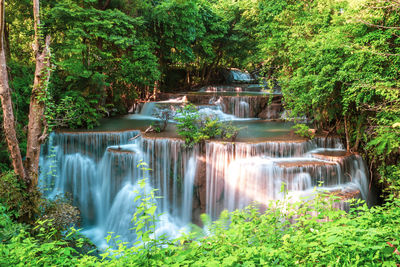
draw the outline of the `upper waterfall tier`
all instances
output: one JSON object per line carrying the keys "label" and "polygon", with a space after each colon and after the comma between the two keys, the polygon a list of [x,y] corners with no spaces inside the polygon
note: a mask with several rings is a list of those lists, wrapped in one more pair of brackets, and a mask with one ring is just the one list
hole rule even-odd
{"label": "upper waterfall tier", "polygon": [[[189,102],[195,105],[200,106],[211,105],[227,114],[231,114],[238,118],[250,118],[273,119],[275,120],[280,119],[283,112],[283,108],[281,100],[281,95],[266,94],[264,93],[255,94],[247,92],[239,93],[212,93],[192,92],[184,94],[160,94],[159,99],[164,101],[157,102],[153,102],[160,109],[153,112],[158,113],[166,108],[175,109],[177,105]],[[149,105],[145,104],[140,114],[143,114],[144,107],[148,108]],[[184,100],[184,102],[172,101],[176,99]]]}
{"label": "upper waterfall tier", "polygon": [[254,83],[257,81],[256,80],[249,72],[238,69],[231,68],[233,69],[228,69],[223,71],[223,75],[227,83]]}

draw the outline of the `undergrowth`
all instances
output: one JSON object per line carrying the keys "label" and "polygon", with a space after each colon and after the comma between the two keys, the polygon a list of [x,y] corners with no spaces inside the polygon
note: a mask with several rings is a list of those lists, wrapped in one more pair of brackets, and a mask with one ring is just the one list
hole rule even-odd
{"label": "undergrowth", "polygon": [[[44,227],[36,237],[30,233],[23,227],[16,227],[7,214],[3,213],[0,223],[2,228],[14,233],[9,240],[0,244],[0,265],[19,266],[25,265],[36,266],[50,265],[55,266],[195,266],[257,266],[268,265],[291,266],[295,265],[330,266],[395,266],[400,263],[400,256],[397,249],[400,244],[400,226],[397,221],[400,216],[400,200],[394,199],[384,205],[370,208],[360,200],[352,200],[349,212],[334,209],[331,203],[339,201],[338,197],[326,195],[320,192],[312,201],[292,203],[287,200],[272,202],[267,212],[260,213],[258,207],[252,205],[243,210],[230,213],[224,211],[218,220],[211,223],[209,218],[203,217],[207,229],[207,236],[203,230],[194,231],[175,240],[162,239],[158,240],[146,239],[147,245],[136,247],[129,247],[122,242],[98,257],[89,253],[78,252],[78,247],[83,245],[83,240],[78,238],[77,246],[73,249],[65,239],[53,239],[53,231]],[[154,206],[150,205],[151,211],[142,213],[145,216],[154,214]],[[148,221],[153,216],[137,218]],[[151,236],[147,231],[145,236]],[[71,234],[77,234],[73,230]]]}

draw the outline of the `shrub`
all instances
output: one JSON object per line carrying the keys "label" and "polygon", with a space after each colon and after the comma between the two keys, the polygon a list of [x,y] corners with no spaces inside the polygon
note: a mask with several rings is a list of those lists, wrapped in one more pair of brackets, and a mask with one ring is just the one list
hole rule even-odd
{"label": "shrub", "polygon": [[306,125],[304,124],[296,124],[296,125],[291,128],[297,130],[294,132],[302,137],[313,139],[315,136],[314,132]]}
{"label": "shrub", "polygon": [[229,213],[225,211],[220,215],[220,219],[212,223],[207,216],[203,216],[207,231],[182,237],[176,240],[163,243],[156,247],[151,247],[151,251],[145,248],[125,248],[121,246],[119,252],[120,257],[113,257],[111,261],[105,264],[116,265],[132,264],[150,266],[260,266],[292,266],[296,265],[315,266],[365,266],[382,265],[387,266],[396,265],[400,260],[397,250],[400,238],[400,227],[396,221],[400,213],[399,206],[399,199],[382,207],[369,208],[360,200],[353,200],[349,213],[333,208],[333,203],[339,201],[338,197],[320,191],[313,199],[306,202],[302,200],[295,203],[285,200],[270,203],[267,212],[261,213],[255,204],[244,209]]}
{"label": "shrub", "polygon": [[[396,199],[383,205],[370,208],[360,200],[352,200],[349,213],[333,208],[332,204],[341,200],[336,196],[319,191],[312,200],[294,202],[287,199],[269,203],[269,209],[264,213],[260,212],[259,207],[252,205],[244,209],[229,213],[225,210],[218,221],[212,222],[207,216],[203,216],[207,231],[201,230],[171,241],[163,240],[153,240],[151,236],[156,228],[145,226],[155,224],[155,206],[150,201],[155,198],[153,193],[143,195],[144,203],[135,214],[136,223],[134,229],[143,239],[137,246],[129,247],[123,242],[116,242],[117,248],[104,252],[101,258],[79,253],[64,240],[53,240],[54,229],[44,227],[42,222],[37,227],[39,233],[36,237],[21,229],[17,235],[12,237],[8,243],[0,243],[0,265],[11,266],[28,264],[32,266],[76,266],[238,266],[292,266],[296,265],[313,266],[394,266],[400,262],[398,248],[400,244],[400,226],[397,221],[400,216],[400,200]],[[83,246],[83,239],[78,238],[77,247]],[[72,230],[71,236],[77,231]]]}
{"label": "shrub", "polygon": [[108,111],[103,107],[98,104],[99,100],[94,97],[84,97],[80,92],[74,91],[69,91],[59,101],[59,103],[55,103],[51,99],[47,100],[46,105],[47,109],[45,114],[48,121],[50,130],[54,128],[65,127],[75,129],[84,127],[90,129],[99,125],[99,121]]}
{"label": "shrub", "polygon": [[53,229],[56,231],[55,236],[58,239],[62,237],[62,234],[69,230],[70,228],[78,225],[80,221],[80,212],[78,208],[72,205],[70,201],[67,200],[67,198],[58,196],[53,200],[43,200],[41,205],[42,209],[42,213],[38,220],[35,223],[36,226],[40,225],[41,227],[49,229]]}
{"label": "shrub", "polygon": [[0,242],[4,242],[2,243],[8,242],[13,237],[19,234],[20,231],[28,229],[27,228],[27,226],[23,224],[17,223],[14,222],[11,217],[14,216],[8,212],[6,207],[4,206],[0,203]]}
{"label": "shrub", "polygon": [[202,116],[198,111],[194,105],[190,104],[179,110],[177,115],[175,118],[178,123],[177,126],[179,135],[184,138],[186,146],[193,147],[194,144],[203,142],[207,140],[215,138],[230,139],[232,140],[235,139],[238,133],[238,129],[230,123],[222,122],[217,118],[210,116]]}
{"label": "shrub", "polygon": [[2,204],[11,215],[13,219],[18,219],[21,221],[28,221],[33,218],[36,212],[38,212],[37,208],[40,200],[40,194],[38,190],[34,190],[28,193],[26,190],[26,185],[19,180],[13,171],[9,171],[4,173],[0,176],[0,204]]}
{"label": "shrub", "polygon": [[[87,255],[81,255],[64,240],[53,240],[53,230],[38,226],[37,230],[38,234],[35,236],[31,235],[28,231],[22,230],[7,243],[0,243],[0,266],[70,266],[74,266],[78,265],[83,266],[94,266],[94,264],[97,260],[97,258]],[[84,239],[81,238],[76,241],[78,247],[82,247],[84,244]]]}

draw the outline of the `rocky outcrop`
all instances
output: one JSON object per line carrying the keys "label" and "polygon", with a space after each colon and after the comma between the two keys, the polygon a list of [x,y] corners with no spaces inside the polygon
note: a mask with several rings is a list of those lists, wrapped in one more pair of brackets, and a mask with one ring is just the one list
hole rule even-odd
{"label": "rocky outcrop", "polygon": [[271,105],[266,105],[262,111],[258,114],[258,118],[266,120],[276,120],[281,118],[281,115],[283,111],[283,107],[281,102],[277,102],[273,103],[269,104]]}
{"label": "rocky outcrop", "polygon": [[207,196],[206,188],[207,184],[206,183],[206,160],[205,155],[200,155],[197,160],[197,166],[195,178],[194,183],[194,190],[193,205],[192,218],[194,223],[200,225],[201,225],[200,215],[206,212],[206,194]]}

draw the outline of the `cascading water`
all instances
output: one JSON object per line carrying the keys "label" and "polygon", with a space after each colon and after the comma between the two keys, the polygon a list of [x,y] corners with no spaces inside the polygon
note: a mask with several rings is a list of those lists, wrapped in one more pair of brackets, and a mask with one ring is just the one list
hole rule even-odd
{"label": "cascading water", "polygon": [[254,82],[254,79],[248,72],[242,71],[238,69],[231,69],[225,71],[225,77],[228,82],[233,83],[249,83]]}
{"label": "cascading water", "polygon": [[229,113],[241,118],[249,118],[250,116],[250,97],[231,97],[230,100],[230,110],[225,110],[225,112]]}
{"label": "cascading water", "polygon": [[[47,189],[47,195],[51,197],[68,192],[72,195],[74,204],[80,208],[84,225],[86,229],[85,233],[100,246],[104,247],[104,238],[108,232],[113,232],[125,241],[134,241],[135,236],[132,227],[131,219],[137,204],[134,200],[138,194],[144,194],[153,188],[159,189],[157,195],[163,196],[157,203],[159,214],[164,213],[161,217],[161,221],[157,224],[157,233],[168,230],[169,234],[174,233],[178,234],[179,230],[191,221],[192,206],[189,197],[193,191],[197,149],[185,149],[181,140],[136,138],[140,132],[134,131],[117,133],[64,133],[52,134],[48,144],[43,150],[41,157],[41,186]],[[137,182],[144,177],[149,177],[149,183],[144,191],[137,193]],[[136,166],[143,161],[149,163],[150,171],[142,171]]]}
{"label": "cascading water", "polygon": [[215,219],[223,209],[233,210],[243,208],[255,201],[265,206],[269,201],[282,198],[282,186],[289,191],[294,199],[311,193],[312,189],[321,183],[323,188],[331,191],[338,190],[358,190],[363,199],[367,199],[368,190],[366,170],[361,157],[357,155],[342,155],[335,158],[323,158],[324,153],[331,151],[343,152],[341,142],[336,139],[329,139],[317,138],[311,141],[301,142],[268,142],[251,144],[243,143],[225,143],[209,142],[206,146],[206,172],[207,194],[206,211]]}
{"label": "cascading water", "polygon": [[[317,138],[307,141],[296,139],[284,139],[277,141],[233,142],[209,141],[203,145],[198,145],[191,149],[185,148],[183,140],[171,138],[157,138],[143,137],[140,131],[131,131],[109,132],[52,133],[47,144],[43,146],[40,163],[41,169],[40,184],[50,199],[59,194],[71,193],[74,205],[80,208],[85,234],[101,247],[106,247],[104,239],[110,231],[119,236],[123,241],[134,242],[136,237],[131,220],[136,208],[140,203],[139,197],[150,193],[153,189],[157,189],[157,195],[163,197],[157,200],[158,212],[160,220],[156,225],[155,236],[166,234],[175,238],[190,222],[198,222],[200,212],[205,212],[215,219],[223,209],[233,210],[242,208],[255,201],[266,207],[268,201],[283,198],[282,187],[295,201],[311,194],[313,188],[321,183],[324,188],[337,195],[368,199],[368,181],[367,172],[361,156],[345,152],[338,138]],[[239,96],[213,97],[197,106],[201,116],[216,117],[223,121],[239,121],[243,132],[253,129],[250,135],[256,132],[258,138],[269,138],[271,133],[288,134],[284,124],[260,121],[250,117],[263,113],[262,118],[274,118],[281,113],[280,97],[275,101],[276,108],[266,109],[266,100],[258,96]],[[165,101],[145,103],[140,113],[128,116],[128,120],[146,120],[153,121],[165,110],[175,110],[187,101],[186,96]],[[146,162],[151,170],[142,170],[136,166],[142,162]],[[149,179],[143,188],[138,182],[145,177]],[[341,201],[338,208],[347,208]]]}

